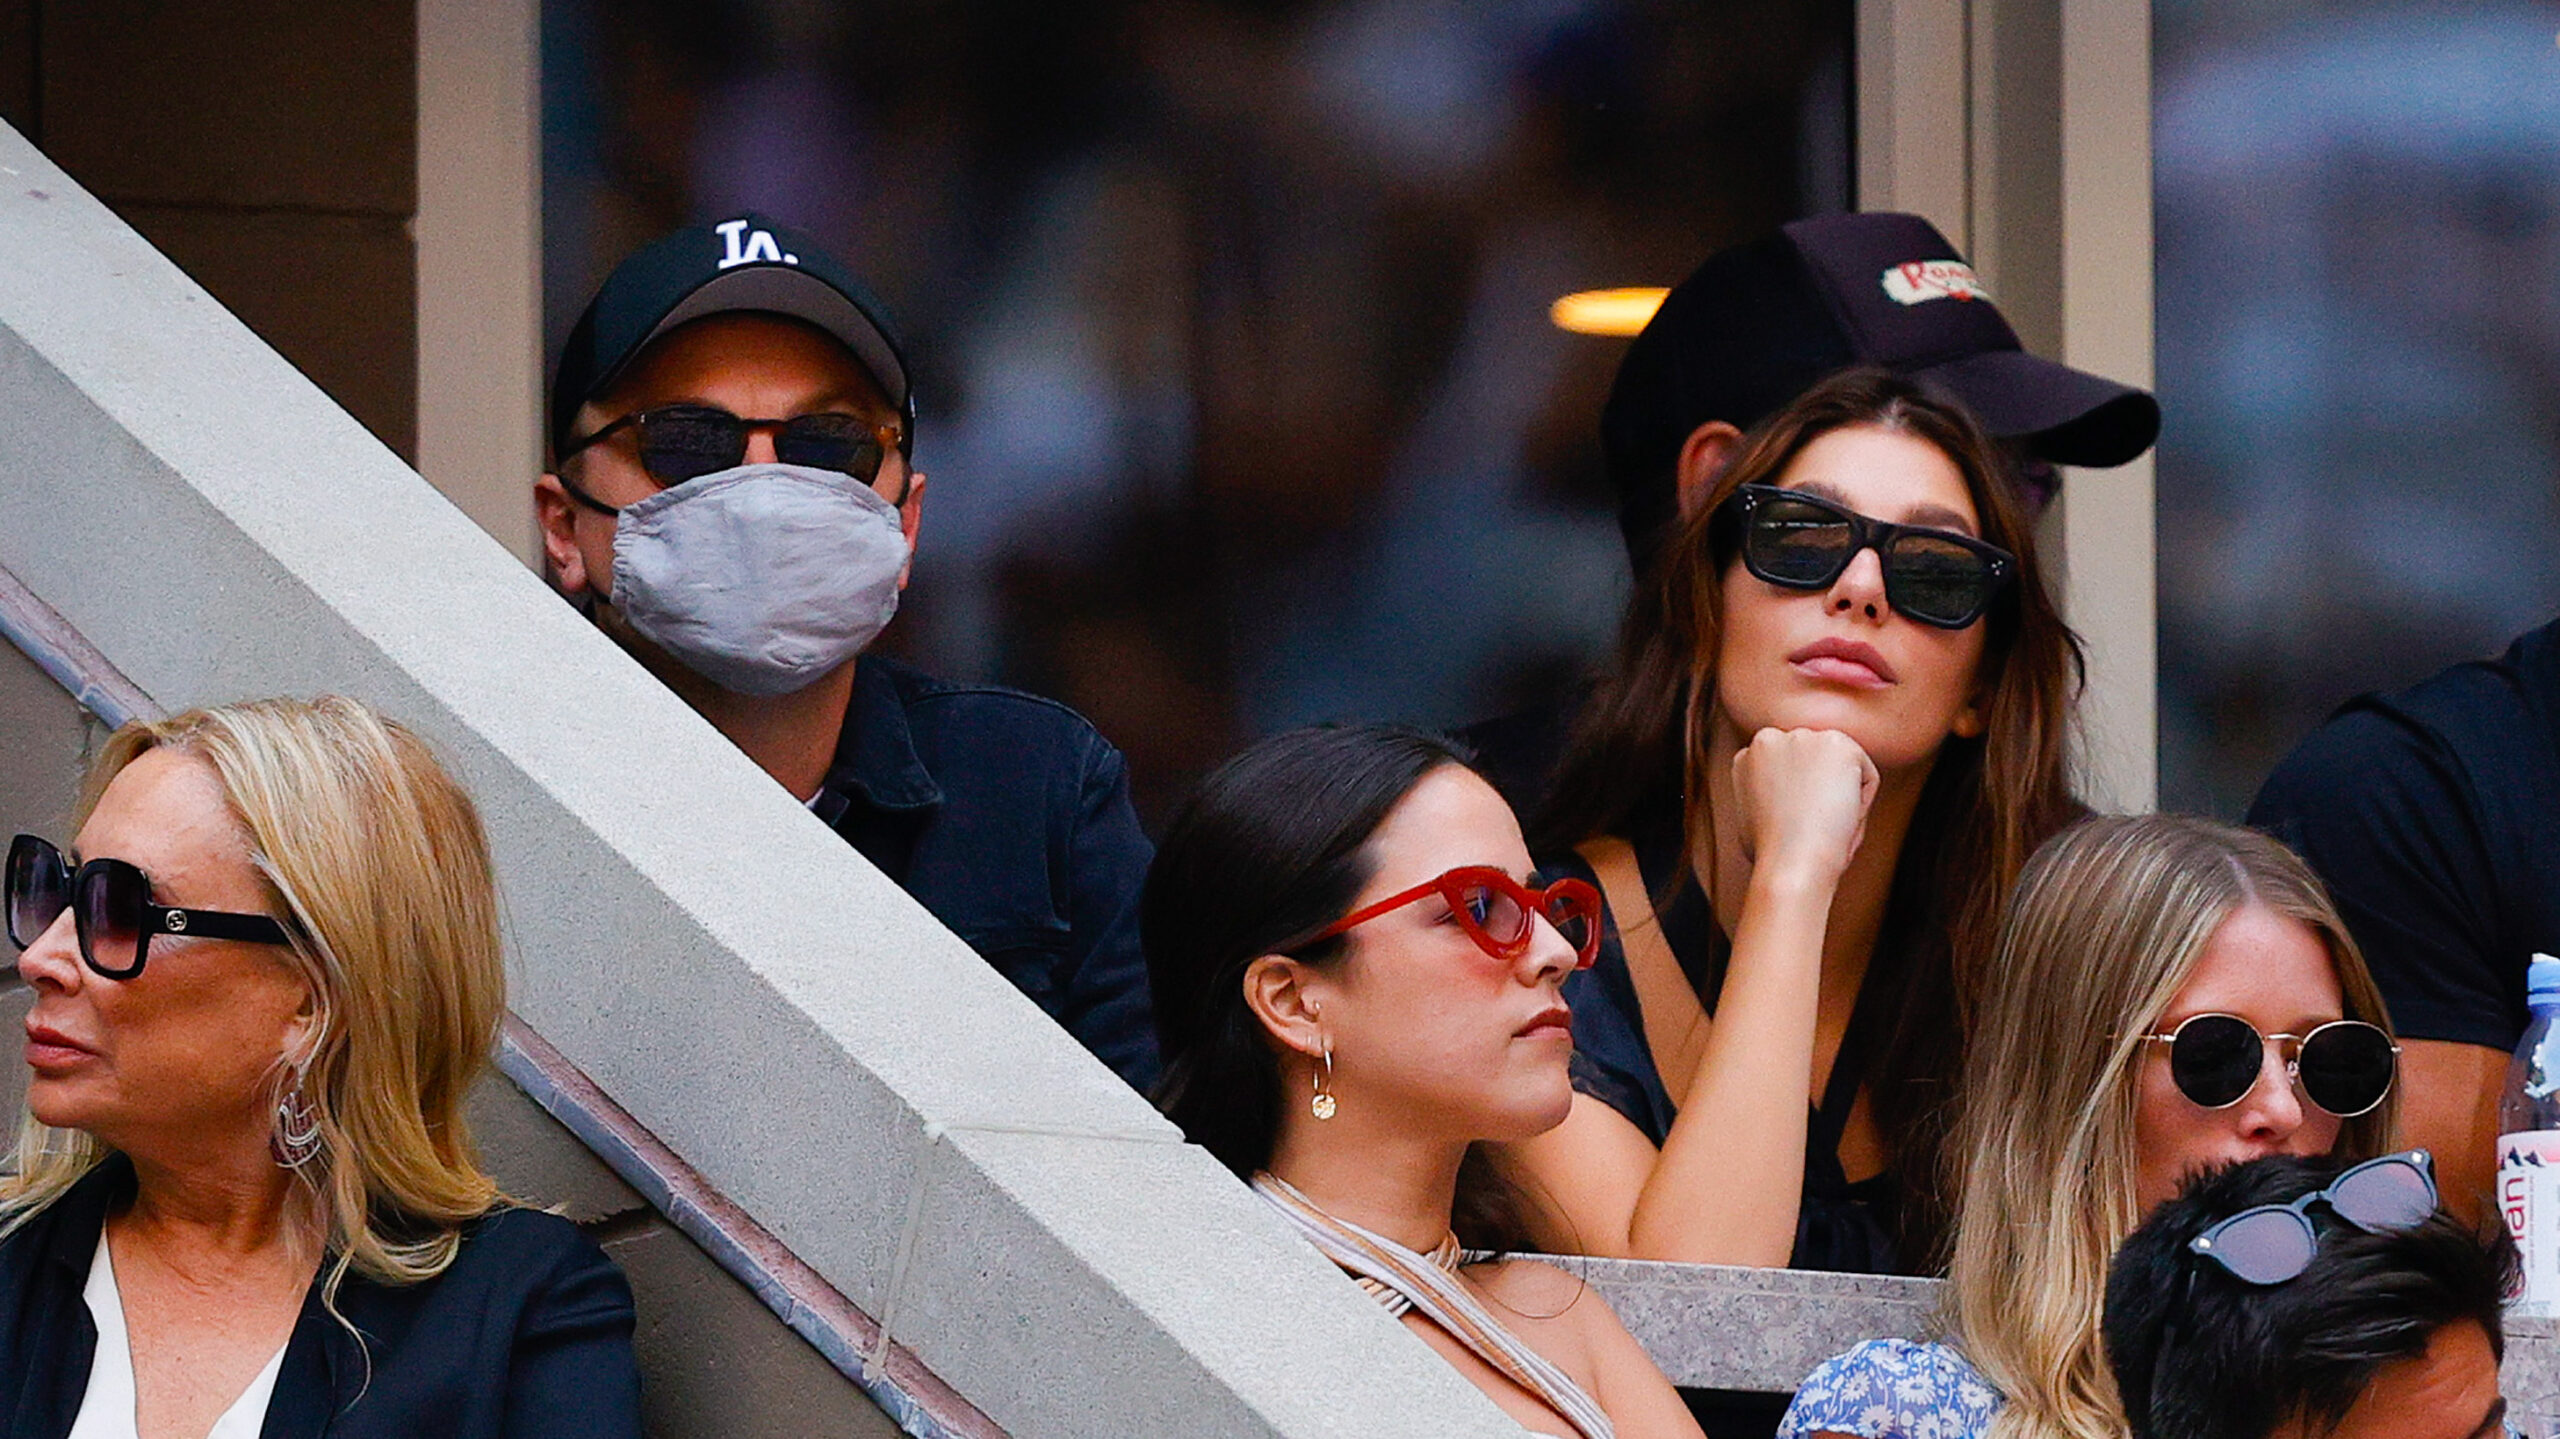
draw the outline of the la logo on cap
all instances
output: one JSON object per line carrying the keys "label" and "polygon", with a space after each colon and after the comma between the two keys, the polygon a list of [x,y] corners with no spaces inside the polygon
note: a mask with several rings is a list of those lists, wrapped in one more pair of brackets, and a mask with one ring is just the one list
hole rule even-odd
{"label": "la logo on cap", "polygon": [[1899,303],[1909,307],[1932,300],[1951,298],[1961,301],[1988,300],[1987,291],[1972,268],[1959,260],[1914,260],[1889,267],[1882,273],[1881,281],[1885,294]]}
{"label": "la logo on cap", "polygon": [[795,265],[799,263],[797,256],[783,252],[772,234],[762,228],[752,228],[748,219],[736,219],[718,224],[714,228],[724,239],[727,251],[717,266],[722,270],[750,263],[779,263]]}

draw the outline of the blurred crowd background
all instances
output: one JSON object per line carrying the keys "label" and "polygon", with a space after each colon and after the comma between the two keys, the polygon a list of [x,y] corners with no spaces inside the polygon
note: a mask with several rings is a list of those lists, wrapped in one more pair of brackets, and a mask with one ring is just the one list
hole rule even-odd
{"label": "blurred crowd background", "polygon": [[[940,675],[1014,683],[1073,703],[1130,754],[1142,814],[1158,822],[1205,768],[1245,740],[1303,720],[1356,715],[1459,724],[1548,695],[1603,655],[1629,578],[1599,466],[1595,417],[1623,342],[1557,331],[1546,307],[1575,289],[1673,282],[1716,247],[1852,201],[1851,0],[630,0],[544,0],[546,296],[553,345],[614,259],[672,225],[753,206],[832,240],[900,319],[921,374],[920,465],[932,478],[919,567],[888,648]],[[2560,59],[2551,7],[2323,0],[2155,0],[2163,806],[2237,815],[2272,761],[2342,698],[2481,654],[2551,615],[2560,573]]]}
{"label": "blurred crowd background", "polygon": [[2360,691],[2406,685],[2456,660],[2490,654],[2560,610],[2560,21],[2553,5],[2310,0],[2154,0],[2158,393],[2166,414],[2158,464],[2162,806],[2238,816],[2273,762],[2341,701]]}
{"label": "blurred crowd background", "polygon": [[1306,720],[1356,716],[1461,724],[1548,694],[1600,658],[1629,580],[1594,431],[1622,342],[1557,331],[1547,307],[1571,290],[1673,281],[1707,252],[1800,214],[1846,207],[1851,176],[1848,0],[935,0],[847,5],[816,0],[548,1],[544,11],[546,292],[553,345],[618,256],[671,225],[751,206],[832,240],[899,318],[920,371],[919,466],[932,478],[915,578],[887,645],[939,675],[1009,682],[1071,702],[1129,754],[1142,814],[1159,822],[1201,772],[1247,739]]}

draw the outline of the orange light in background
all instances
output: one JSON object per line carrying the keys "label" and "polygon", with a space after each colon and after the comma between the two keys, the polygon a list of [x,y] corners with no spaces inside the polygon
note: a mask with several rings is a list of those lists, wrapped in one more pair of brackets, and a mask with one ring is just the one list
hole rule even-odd
{"label": "orange light in background", "polygon": [[1668,290],[1661,287],[1635,287],[1574,292],[1555,300],[1550,307],[1550,320],[1559,328],[1573,333],[1609,336],[1633,336],[1642,330],[1663,302]]}

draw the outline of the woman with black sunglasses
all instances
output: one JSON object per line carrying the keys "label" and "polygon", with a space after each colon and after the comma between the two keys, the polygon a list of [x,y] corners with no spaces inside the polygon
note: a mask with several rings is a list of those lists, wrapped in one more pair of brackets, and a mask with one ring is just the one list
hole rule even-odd
{"label": "woman with black sunglasses", "polygon": [[[1964,998],[2018,871],[2036,845],[2081,812],[2065,783],[2065,738],[2082,659],[2049,601],[2029,523],[1992,441],[1962,407],[1890,371],[1851,370],[1816,386],[1755,429],[1639,583],[1614,665],[1589,703],[1534,836],[1552,871],[1592,880],[1607,894],[1609,921],[1596,968],[1575,982],[1577,1099],[1566,1123],[1502,1156],[1539,1200],[1532,1230],[1557,1250],[1744,1265],[1924,1273],[1938,1262],[1944,1204],[1934,1180],[1963,1043]],[[1773,1407],[1728,1427],[1767,1427]]]}
{"label": "woman with black sunglasses", "polygon": [[257,1435],[638,1436],[633,1298],[615,1264],[567,1220],[508,1204],[477,1162],[464,1105],[494,1046],[506,996],[493,876],[475,807],[416,736],[346,699],[235,704],[119,728],[92,769],[70,854],[37,836],[17,836],[5,865],[5,919],[33,1005],[26,1018],[27,1114],[0,1185],[0,1413],[23,1439],[245,1439]]}
{"label": "woman with black sunglasses", "polygon": [[[2199,1172],[2273,1154],[2378,1160],[2392,1145],[2397,1054],[2378,991],[2321,885],[2297,857],[2264,835],[2191,817],[2157,815],[2087,819],[2044,846],[2021,878],[1977,1014],[1950,1156],[1957,1195],[1946,1341],[1872,1340],[1817,1368],[1801,1386],[1779,1434],[1884,1439],[1987,1439],[1996,1420],[2001,1439],[2120,1439],[2126,1428],[2099,1335],[2110,1255],[2143,1218]],[[2347,1221],[2372,1228],[2433,1210],[2435,1196],[2420,1155],[2366,1168],[2325,1201]],[[2272,1283],[2314,1227],[2282,1212],[2215,1234],[2230,1273]]]}
{"label": "woman with black sunglasses", "polygon": [[1560,1121],[1570,1103],[1571,1018],[1559,989],[1595,948],[1598,896],[1578,880],[1533,888],[1529,855],[1508,805],[1445,741],[1404,728],[1370,725],[1299,730],[1259,743],[1215,772],[1171,826],[1148,877],[1141,915],[1166,1071],[1158,1102],[1184,1132],[1253,1184],[1292,1226],[1515,1419],[1535,1433],[1583,1438],[1699,1435],[1672,1388],[1599,1299],[1560,1269],[1504,1256],[1521,1245],[1515,1199],[1478,1156],[1482,1142],[1524,1138]]}

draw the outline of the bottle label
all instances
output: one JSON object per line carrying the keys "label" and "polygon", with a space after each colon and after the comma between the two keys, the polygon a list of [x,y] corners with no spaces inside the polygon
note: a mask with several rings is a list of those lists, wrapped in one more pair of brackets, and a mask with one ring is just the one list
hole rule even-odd
{"label": "bottle label", "polygon": [[2560,1130],[2537,1130],[2503,1134],[2499,1139],[2498,1201],[2502,1215],[2520,1250],[2520,1291],[2509,1296],[2514,1314],[2531,1317],[2560,1317]]}

